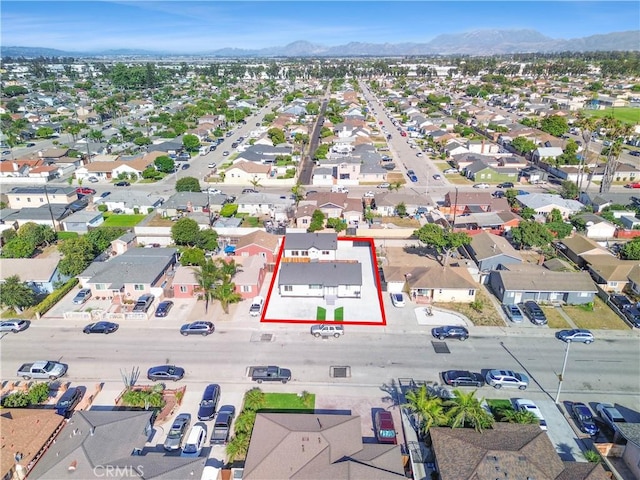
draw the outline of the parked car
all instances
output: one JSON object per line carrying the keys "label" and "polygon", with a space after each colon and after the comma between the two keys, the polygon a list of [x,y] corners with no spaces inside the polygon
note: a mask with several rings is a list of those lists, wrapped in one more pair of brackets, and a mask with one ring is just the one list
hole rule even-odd
{"label": "parked car", "polygon": [[408,176],[411,182],[416,182],[418,181],[418,177],[417,176],[413,170],[408,170],[407,172],[407,176]]}
{"label": "parked car", "polygon": [[169,380],[176,381],[181,380],[184,376],[185,372],[183,368],[172,365],[162,365],[158,366],[155,366],[148,369],[147,378],[152,381]]}
{"label": "parked car", "polygon": [[92,183],[98,183],[99,181],[97,177],[93,176],[90,177],[89,176],[87,180]]}
{"label": "parked car", "polygon": [[391,293],[390,295],[392,303],[394,307],[400,308],[405,306],[405,301],[403,293]]}
{"label": "parked car", "polygon": [[36,146],[36,143],[32,142],[27,142],[26,145],[26,147],[32,147]]}
{"label": "parked car", "polygon": [[623,311],[624,316],[637,328],[640,328],[640,308],[636,307],[630,307],[632,308],[628,308]]}
{"label": "parked car", "polygon": [[220,386],[217,384],[209,384],[204,390],[202,398],[200,402],[197,416],[199,420],[204,421],[213,419],[215,415],[221,392]]}
{"label": "parked car", "polygon": [[629,299],[629,298],[624,295],[620,294],[613,294],[609,296],[608,301],[612,304],[616,306],[620,311],[623,311],[634,306],[634,305]]}
{"label": "parked car", "polygon": [[580,343],[590,344],[594,341],[594,337],[592,333],[588,330],[584,329],[570,329],[565,330],[560,330],[555,334],[556,338],[565,342]]}
{"label": "parked car", "polygon": [[130,182],[126,181],[118,181],[120,182],[116,182],[114,185],[118,187],[129,187],[131,185]]}
{"label": "parked car", "polygon": [[501,191],[496,191],[492,193],[492,197],[497,198],[502,198],[506,196],[505,192]]}
{"label": "parked car", "polygon": [[181,169],[184,170],[185,170],[190,168],[190,164],[189,163],[185,163],[181,165]]}
{"label": "parked car", "polygon": [[631,183],[626,185],[623,187],[628,188],[635,189],[640,188],[640,183]]}
{"label": "parked car", "polygon": [[529,380],[527,376],[521,373],[507,370],[501,370],[496,369],[488,371],[485,378],[487,384],[492,386],[497,389],[504,387],[508,387],[519,388],[520,390],[524,390],[528,387]]}
{"label": "parked car", "polygon": [[188,161],[191,159],[191,155],[187,152],[181,152],[178,156],[177,158],[180,160]]}
{"label": "parked car", "polygon": [[189,434],[185,443],[182,451],[181,456],[186,457],[198,457],[200,454],[205,444],[207,434],[206,430],[205,425],[201,425],[195,424],[192,428]]}
{"label": "parked car", "polygon": [[222,405],[218,411],[214,424],[210,442],[212,445],[219,444],[226,444],[228,440],[235,413],[235,407],[232,405]]}
{"label": "parked car", "polygon": [[436,180],[440,180],[442,179],[441,175],[437,174],[435,174],[434,176],[433,174],[433,179]]}
{"label": "parked car", "polygon": [[540,428],[543,430],[547,430],[547,424],[541,412],[537,406],[533,401],[526,399],[516,399],[514,403],[517,410],[524,412],[530,412],[538,419]]}
{"label": "parked car", "polygon": [[511,321],[515,323],[521,323],[524,319],[522,312],[518,306],[513,304],[511,305],[502,305],[503,310],[504,310],[506,315],[509,319]]}
{"label": "parked car", "polygon": [[141,312],[145,313],[149,310],[155,298],[155,296],[151,294],[145,294],[140,296],[133,307],[132,312]]}
{"label": "parked car", "polygon": [[634,150],[636,151],[632,151],[628,153],[633,156],[640,157],[640,151]]}
{"label": "parked car", "polygon": [[[101,198],[104,198],[110,195],[111,193],[110,191],[106,191],[101,194],[100,195]],[[114,209],[114,213],[116,213],[115,211]]]}
{"label": "parked car", "polygon": [[395,444],[397,443],[396,432],[391,412],[384,410],[378,410],[375,414],[374,419],[376,438],[379,443]]}
{"label": "parked car", "polygon": [[432,336],[441,340],[448,338],[456,338],[462,341],[466,340],[469,336],[469,331],[465,327],[459,326],[450,326],[445,326],[437,327],[432,329]]}
{"label": "parked car", "polygon": [[8,319],[0,322],[0,332],[8,332],[17,333],[26,330],[30,324],[30,320],[14,319]]}
{"label": "parked car", "polygon": [[229,156],[230,152],[229,154],[229,151],[223,151],[223,156]]}
{"label": "parked car", "polygon": [[172,301],[161,301],[163,302],[159,303],[156,309],[155,313],[155,317],[166,317],[170,311],[174,304]]}
{"label": "parked car", "polygon": [[311,326],[310,333],[316,337],[316,338],[323,337],[333,336],[337,338],[344,334],[344,327],[341,325],[320,324]]}
{"label": "parked car", "polygon": [[85,303],[91,296],[91,290],[89,289],[81,289],[72,300],[72,303],[77,305]]}
{"label": "parked car", "polygon": [[490,188],[490,185],[486,183],[479,183],[473,185],[473,188],[480,189],[486,189]]}
{"label": "parked car", "polygon": [[86,187],[80,187],[76,188],[76,193],[80,195],[93,195],[97,192],[94,189]]}
{"label": "parked car", "polygon": [[207,336],[215,331],[215,327],[212,322],[204,321],[197,321],[191,323],[185,324],[181,326],[180,331],[181,335],[185,336],[192,335],[198,335]]}
{"label": "parked car", "polygon": [[510,188],[514,188],[514,183],[510,182],[504,182],[497,185],[497,188],[502,188],[506,189]]}
{"label": "parked car", "polygon": [[371,198],[375,196],[375,193],[372,191],[366,191],[363,196],[366,198]]}
{"label": "parked car", "polygon": [[583,432],[593,436],[598,434],[599,430],[595,422],[591,411],[586,404],[580,402],[576,402],[571,405],[570,412],[572,415],[578,428]]}
{"label": "parked car", "polygon": [[382,182],[384,183],[378,184],[376,188],[388,189],[390,187],[390,183],[386,182]]}
{"label": "parked car", "polygon": [[213,195],[217,195],[222,194],[222,191],[218,189],[211,187],[206,190],[206,193]]}
{"label": "parked car", "polygon": [[164,449],[168,451],[174,451],[181,448],[183,439],[187,432],[191,421],[191,415],[188,413],[180,413],[174,420],[168,433],[164,445]]}
{"label": "parked car", "polygon": [[250,188],[246,188],[242,190],[242,194],[254,193],[258,193],[258,191],[254,189]]}
{"label": "parked car", "polygon": [[250,316],[252,316],[256,317],[261,315],[264,305],[264,298],[260,296],[257,296],[252,299],[250,306],[249,311]]}
{"label": "parked car", "polygon": [[479,373],[467,371],[455,370],[450,370],[448,371],[442,372],[442,376],[443,380],[447,385],[451,385],[456,387],[461,386],[469,386],[482,387],[485,382],[483,376]]}
{"label": "parked car", "polygon": [[117,323],[110,322],[104,321],[98,321],[100,322],[91,323],[84,327],[83,333],[88,334],[92,334],[96,333],[103,334],[109,334],[114,332],[118,330],[119,326]]}
{"label": "parked car", "polygon": [[455,174],[459,173],[458,169],[456,168],[448,168],[443,171],[444,174]]}
{"label": "parked car", "polygon": [[626,423],[625,419],[622,415],[619,410],[609,403],[600,403],[596,405],[596,410],[602,419],[614,432],[618,430],[617,425],[621,423]]}
{"label": "parked car", "polygon": [[57,414],[61,415],[65,418],[69,418],[71,415],[74,409],[83,397],[83,392],[80,388],[76,387],[71,387],[66,390],[55,405],[55,410]]}
{"label": "parked car", "polygon": [[547,325],[547,320],[545,314],[537,303],[533,301],[526,301],[523,305],[523,311],[535,325]]}
{"label": "parked car", "polygon": [[208,164],[208,168],[213,169],[217,167],[217,164],[215,162],[211,162]]}

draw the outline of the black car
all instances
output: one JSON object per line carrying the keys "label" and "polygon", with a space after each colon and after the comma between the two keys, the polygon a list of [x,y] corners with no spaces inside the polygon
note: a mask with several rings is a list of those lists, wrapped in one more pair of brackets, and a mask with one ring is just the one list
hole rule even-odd
{"label": "black car", "polygon": [[571,409],[571,413],[577,425],[580,429],[583,432],[593,436],[598,434],[599,430],[595,422],[591,411],[588,406],[580,402],[572,403]]}
{"label": "black car", "polygon": [[189,169],[190,168],[190,164],[186,163],[184,163],[181,168],[183,170]]}
{"label": "black car", "polygon": [[498,188],[514,188],[514,184],[511,182],[505,182],[497,185]]}
{"label": "black car", "polygon": [[197,414],[199,420],[204,421],[213,419],[215,415],[220,396],[220,386],[217,384],[209,384],[205,389],[199,406],[198,415]]}
{"label": "black car", "polygon": [[223,405],[219,410],[215,420],[212,435],[210,441],[211,444],[226,444],[228,440],[229,435],[235,414],[235,407],[232,405]]}
{"label": "black car", "polygon": [[523,306],[522,311],[528,316],[532,323],[536,325],[547,325],[547,319],[543,311],[537,303],[533,301],[526,301]]}
{"label": "black car", "polygon": [[168,380],[177,381],[183,378],[185,372],[183,368],[172,365],[161,365],[152,367],[148,370],[147,377],[151,381]]}
{"label": "black car", "polygon": [[92,334],[96,333],[103,334],[109,334],[114,332],[118,330],[119,326],[117,323],[108,322],[104,321],[100,321],[95,323],[90,324],[84,327],[83,332],[86,334]]}
{"label": "black car", "polygon": [[162,301],[158,306],[155,312],[155,316],[158,317],[166,317],[173,306],[175,304],[171,301]]}
{"label": "black car", "polygon": [[442,372],[443,381],[448,385],[456,386],[471,386],[482,387],[485,382],[484,377],[479,373],[466,371],[452,370]]}
{"label": "black car", "polygon": [[131,185],[130,182],[126,181],[121,181],[114,184],[114,185],[118,187],[127,187]]}
{"label": "black car", "polygon": [[623,311],[624,315],[635,327],[640,328],[640,309],[636,307],[630,307],[632,308],[628,308]]}
{"label": "black car", "polygon": [[70,417],[74,408],[75,408],[82,398],[83,394],[82,389],[75,387],[71,387],[62,395],[58,401],[55,406],[55,410],[57,414],[61,415],[66,418]]}
{"label": "black car", "polygon": [[183,336],[192,335],[201,335],[206,336],[214,332],[215,328],[213,322],[203,321],[198,321],[187,324],[185,324],[180,328],[180,332]]}
{"label": "black car", "polygon": [[629,299],[629,298],[624,295],[620,294],[612,294],[609,298],[609,302],[617,307],[621,312],[629,308],[633,307],[633,303]]}
{"label": "black car", "polygon": [[433,337],[443,340],[447,338],[457,338],[461,341],[466,340],[469,336],[469,331],[465,327],[457,326],[444,326],[440,327],[432,328],[432,333]]}

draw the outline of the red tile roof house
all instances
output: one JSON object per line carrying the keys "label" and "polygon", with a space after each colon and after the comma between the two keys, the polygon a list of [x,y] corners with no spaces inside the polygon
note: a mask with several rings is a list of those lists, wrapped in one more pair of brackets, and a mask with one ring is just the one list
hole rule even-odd
{"label": "red tile roof house", "polygon": [[270,265],[274,265],[276,261],[279,250],[280,242],[280,237],[265,232],[261,230],[256,231],[239,238],[236,244],[235,257],[243,257],[258,256],[262,258]]}

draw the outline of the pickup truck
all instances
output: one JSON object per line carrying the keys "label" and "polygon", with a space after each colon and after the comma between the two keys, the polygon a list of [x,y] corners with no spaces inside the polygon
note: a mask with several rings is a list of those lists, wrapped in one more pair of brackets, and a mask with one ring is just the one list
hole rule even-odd
{"label": "pickup truck", "polygon": [[219,410],[215,419],[213,430],[210,441],[211,444],[225,444],[227,443],[233,420],[235,413],[235,407],[231,405],[223,405]]}
{"label": "pickup truck", "polygon": [[250,375],[252,380],[261,383],[264,381],[281,381],[283,384],[288,382],[291,378],[291,370],[282,368],[275,366],[256,366],[254,367],[250,367]]}
{"label": "pickup truck", "polygon": [[55,380],[65,375],[67,371],[67,366],[63,364],[53,361],[35,361],[37,362],[23,364],[17,371],[17,376],[21,376],[24,380],[37,379],[46,379]]}

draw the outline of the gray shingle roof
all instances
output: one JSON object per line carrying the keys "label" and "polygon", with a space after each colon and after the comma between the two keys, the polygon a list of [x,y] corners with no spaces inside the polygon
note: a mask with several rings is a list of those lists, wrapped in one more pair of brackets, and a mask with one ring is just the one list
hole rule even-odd
{"label": "gray shingle roof", "polygon": [[114,288],[118,288],[126,283],[152,284],[175,258],[177,250],[173,248],[156,248],[150,249],[136,248],[130,250],[105,262],[93,262],[81,276],[85,276],[91,272],[95,272],[87,282],[93,284],[105,284]]}
{"label": "gray shingle roof", "polygon": [[285,250],[307,250],[314,247],[319,250],[337,250],[337,234],[333,233],[288,233],[285,238]]}
{"label": "gray shingle roof", "polygon": [[343,263],[333,262],[319,263],[314,262],[310,263],[282,263],[280,268],[279,277],[279,285],[302,285],[317,284],[325,286],[336,287],[342,285],[362,285],[362,265],[359,263]]}
{"label": "gray shingle roof", "polygon": [[588,273],[583,271],[579,272],[564,272],[550,271],[542,267],[526,265],[515,264],[507,266],[508,270],[495,271],[492,275],[495,273],[501,277],[505,290],[514,291],[539,292],[589,292],[594,293],[597,291],[593,281]]}

